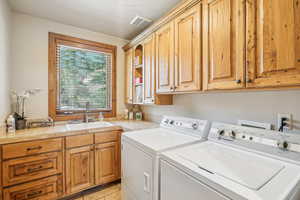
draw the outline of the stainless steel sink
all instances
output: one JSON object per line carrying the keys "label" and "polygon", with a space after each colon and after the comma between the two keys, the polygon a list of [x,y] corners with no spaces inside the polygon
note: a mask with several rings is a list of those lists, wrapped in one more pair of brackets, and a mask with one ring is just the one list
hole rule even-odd
{"label": "stainless steel sink", "polygon": [[67,123],[66,128],[71,131],[74,130],[79,130],[94,129],[103,128],[112,126],[114,125],[108,122],[102,121],[101,122],[97,122],[81,123],[68,124]]}

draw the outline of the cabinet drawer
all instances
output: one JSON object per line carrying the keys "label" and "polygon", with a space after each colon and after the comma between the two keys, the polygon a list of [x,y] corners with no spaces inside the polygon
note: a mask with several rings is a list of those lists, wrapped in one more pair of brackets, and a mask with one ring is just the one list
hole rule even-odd
{"label": "cabinet drawer", "polygon": [[93,134],[85,134],[87,135],[82,135],[72,136],[66,137],[66,148],[71,148],[85,146],[90,145],[94,143],[93,136]]}
{"label": "cabinet drawer", "polygon": [[2,153],[3,153],[3,159],[8,159],[20,157],[33,155],[36,154],[49,152],[56,151],[61,151],[62,149],[62,138],[54,138],[56,139],[40,140],[27,142],[11,144],[4,145]]}
{"label": "cabinet drawer", "polygon": [[3,190],[5,200],[54,200],[62,196],[62,180],[61,176],[53,176],[44,179],[24,184],[19,185],[5,189]]}
{"label": "cabinet drawer", "polygon": [[95,135],[95,141],[96,145],[98,143],[104,143],[117,141],[119,136],[119,132],[115,131],[111,132],[107,132],[97,133]]}
{"label": "cabinet drawer", "polygon": [[62,152],[52,152],[54,153],[40,154],[42,155],[33,156],[5,161],[3,163],[3,185],[6,186],[22,183],[45,177],[62,173],[62,163],[63,165],[62,156]]}

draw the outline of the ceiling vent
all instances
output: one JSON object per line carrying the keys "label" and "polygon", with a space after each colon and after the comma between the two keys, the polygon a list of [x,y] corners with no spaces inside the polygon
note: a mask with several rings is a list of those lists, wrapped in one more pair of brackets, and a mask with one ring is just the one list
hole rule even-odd
{"label": "ceiling vent", "polygon": [[139,26],[147,24],[152,22],[152,20],[139,16],[137,16],[129,23],[132,25]]}

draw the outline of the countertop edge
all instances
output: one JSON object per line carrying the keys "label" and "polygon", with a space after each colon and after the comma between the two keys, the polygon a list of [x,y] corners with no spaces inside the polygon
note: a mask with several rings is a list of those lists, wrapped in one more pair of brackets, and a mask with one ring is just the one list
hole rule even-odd
{"label": "countertop edge", "polygon": [[[143,121],[133,121],[120,120],[116,121],[108,121],[113,125],[108,127],[95,128],[75,130],[66,130],[65,126],[60,126],[40,128],[30,129],[19,131],[11,135],[8,134],[0,136],[0,145],[4,145],[14,143],[26,142],[31,141],[38,140],[42,140],[55,138],[72,136],[88,134],[92,134],[104,132],[115,131],[119,131],[123,132],[130,131],[134,131],[153,128],[159,127],[159,124],[153,122]],[[40,133],[45,132],[47,133]]]}

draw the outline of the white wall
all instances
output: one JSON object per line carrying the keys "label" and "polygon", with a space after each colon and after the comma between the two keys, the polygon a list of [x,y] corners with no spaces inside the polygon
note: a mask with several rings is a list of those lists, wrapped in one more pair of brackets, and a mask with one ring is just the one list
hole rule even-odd
{"label": "white wall", "polygon": [[299,133],[300,127],[300,91],[294,90],[296,91],[276,91],[254,92],[234,92],[220,93],[198,94],[194,94],[178,95],[174,96],[174,105],[170,106],[144,106],[143,109],[148,119],[155,121],[161,120],[161,115],[179,115],[211,120],[212,121],[216,121],[232,123],[237,123],[237,119],[242,119],[263,122],[271,123],[275,125],[277,122],[277,113],[289,113],[293,114],[295,128]]}
{"label": "white wall", "polygon": [[13,56],[12,65],[12,89],[19,91],[31,88],[39,88],[43,89],[43,92],[29,100],[26,113],[28,117],[44,117],[48,116],[48,96],[47,92],[48,88],[48,32],[53,32],[67,35],[89,40],[115,45],[118,47],[117,52],[117,113],[121,113],[124,109],[124,77],[125,79],[124,70],[124,53],[121,47],[127,43],[127,41],[114,37],[67,25],[62,24],[47,20],[26,15],[18,13],[13,13],[13,23],[12,46],[13,51],[12,58]]}
{"label": "white wall", "polygon": [[0,0],[0,126],[4,121],[10,111],[9,83],[10,69],[10,41],[11,29],[10,25],[11,19],[11,12],[6,0]]}

